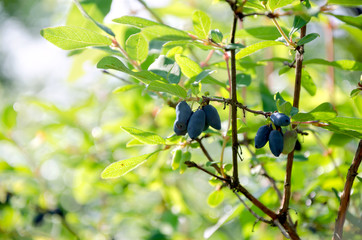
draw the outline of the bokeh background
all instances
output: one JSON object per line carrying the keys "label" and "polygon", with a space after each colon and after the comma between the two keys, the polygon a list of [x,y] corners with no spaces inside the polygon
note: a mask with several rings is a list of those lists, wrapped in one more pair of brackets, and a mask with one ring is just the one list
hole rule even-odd
{"label": "bokeh background", "polygon": [[[41,28],[69,24],[87,24],[70,0],[0,0],[0,239],[127,239],[201,239],[206,236],[212,239],[283,239],[279,230],[260,223],[255,224],[255,219],[227,189],[222,190],[222,204],[208,203],[208,197],[215,189],[216,184],[200,172],[188,170],[182,175],[170,168],[171,151],[164,151],[141,167],[116,180],[102,180],[99,173],[112,162],[148,152],[153,147],[145,146],[129,147],[130,136],[121,131],[120,126],[130,126],[156,132],[163,137],[171,136],[175,111],[155,96],[138,89],[117,94],[111,92],[124,83],[96,68],[96,62],[108,54],[96,49],[67,52],[56,47],[40,36]],[[346,173],[357,145],[357,140],[351,137],[313,128],[311,133],[302,139],[302,153],[294,168],[292,216],[299,221],[301,235],[308,239],[330,238],[339,202],[332,188],[342,191]],[[361,72],[353,72],[336,69],[333,73],[325,66],[313,65],[307,69],[317,87],[317,92],[313,97],[303,90],[301,105],[304,111],[309,111],[319,103],[331,101],[341,116],[362,118],[362,105],[361,94],[351,99],[350,94],[360,79]],[[305,59],[322,58],[331,60],[348,59],[362,62],[362,29],[347,25],[335,18],[323,15],[308,24],[308,32],[318,32],[321,37],[306,46]],[[165,1],[145,1],[170,26],[192,31],[191,13],[197,8],[207,12],[213,20],[213,27],[227,34],[230,30],[232,16],[227,4],[209,1]],[[262,108],[260,82],[266,85],[264,92],[282,92],[288,101],[293,93],[293,72],[279,75],[282,64],[269,62],[248,70],[253,79],[244,101],[255,109]],[[124,0],[90,0],[81,2],[91,16],[108,24],[115,18],[125,15],[133,15],[152,19],[151,15],[138,1]],[[249,169],[252,157],[245,149],[244,160],[240,167],[241,182],[269,206],[278,208],[277,199],[264,178],[257,174],[257,169]],[[360,234],[362,191],[353,194],[346,229],[346,239],[357,239]],[[284,177],[285,157],[277,159],[265,156],[265,166],[277,180],[281,188]],[[254,62],[273,57],[288,57],[288,51],[268,49],[249,59]],[[244,27],[271,25],[270,20],[258,17],[244,21]],[[333,13],[354,16],[361,14],[361,8],[338,7]],[[256,129],[264,122],[262,117],[248,116],[247,121],[254,137]],[[219,139],[211,139],[206,146],[214,157],[219,156],[220,148]],[[200,150],[193,150],[192,159],[197,162],[206,162]],[[119,26],[112,26],[126,39],[132,31]],[[199,61],[206,58],[207,52],[196,49],[195,54]],[[261,41],[250,36],[241,36],[247,44]],[[287,16],[281,24],[290,28],[293,19]],[[222,105],[217,105],[223,120],[227,119],[228,113],[222,110]],[[225,151],[226,161],[230,161],[230,147]],[[217,76],[225,81],[225,72],[219,71]],[[356,180],[354,189],[361,189],[361,181]],[[222,55],[215,55],[211,61],[221,60]],[[322,5],[324,1],[312,1],[316,5]],[[219,91],[205,88],[213,93]]]}

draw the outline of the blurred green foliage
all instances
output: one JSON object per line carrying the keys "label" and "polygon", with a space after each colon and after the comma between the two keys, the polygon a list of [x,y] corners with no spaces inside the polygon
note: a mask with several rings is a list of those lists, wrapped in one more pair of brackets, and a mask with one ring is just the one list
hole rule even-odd
{"label": "blurred green foliage", "polygon": [[[213,41],[223,44],[229,40],[232,15],[228,5],[223,1],[179,1],[173,0],[163,7],[153,8],[152,12],[179,29],[132,17],[120,17],[107,25],[116,35],[117,43],[127,51],[130,59],[126,58],[105,40],[99,47],[90,40],[83,46],[69,44],[74,65],[69,70],[68,84],[84,98],[66,107],[35,95],[29,96],[6,85],[0,85],[1,92],[12,91],[17,94],[10,100],[0,96],[0,239],[194,239],[282,239],[279,228],[272,228],[263,223],[256,223],[255,218],[228,189],[221,188],[221,183],[196,169],[188,169],[184,163],[187,158],[208,168],[206,159],[196,144],[186,144],[184,138],[172,136],[175,111],[171,104],[191,95],[200,97],[207,92],[210,96],[229,97],[226,67],[221,48],[191,40],[188,31],[206,42],[210,28]],[[328,127],[323,128],[309,124],[299,125],[300,129],[310,134],[298,137],[303,149],[296,154],[292,180],[292,196],[290,210],[293,220],[298,221],[298,232],[303,239],[323,239],[331,237],[346,174],[361,136],[362,98],[360,93],[350,97],[350,92],[357,87],[361,75],[362,31],[354,24],[339,22],[334,27],[334,49],[328,48],[328,26],[336,18],[321,13],[313,15],[307,30],[321,35],[306,45],[304,75],[307,83],[301,93],[300,113],[295,116],[297,121],[330,120]],[[264,16],[246,18],[236,36],[240,44],[226,47],[238,49],[240,58],[237,62],[239,101],[253,109],[271,111],[283,108],[277,98],[292,103],[295,72],[285,65],[285,61],[292,62],[295,53],[274,40],[280,36],[271,21]],[[243,145],[243,160],[239,165],[240,182],[269,208],[276,210],[279,206],[279,200],[274,190],[260,173],[260,164],[275,179],[279,189],[283,188],[286,154],[276,159],[267,148],[257,150],[250,144],[251,152]],[[362,232],[361,226],[362,182],[356,177],[344,231],[345,239],[358,239]],[[132,158],[150,153],[137,161],[139,167],[116,179],[101,179],[102,171],[116,161]],[[149,67],[161,55],[165,55],[173,64],[177,63],[183,75],[177,85],[167,77],[159,76]],[[266,122],[264,116],[247,113],[244,121],[239,111],[239,137],[253,139],[258,128]],[[108,36],[98,25],[83,16],[76,6],[72,4],[66,19],[66,26],[79,27]],[[95,21],[102,23],[111,8],[112,1],[87,0],[81,2],[83,8]],[[27,23],[26,13],[37,6],[36,1],[2,1],[3,11]],[[78,88],[71,84],[86,74],[84,67],[90,62],[107,71],[91,89],[86,86]],[[212,158],[219,160],[223,143],[220,131],[208,130],[209,137],[203,141]],[[228,112],[221,103],[211,103],[217,108],[223,123],[223,132],[227,132]],[[225,171],[231,173],[231,145],[227,143],[224,155]],[[278,20],[287,34],[293,27],[293,16],[286,16]],[[262,11],[260,2],[249,0],[245,12]],[[329,67],[334,67],[334,92],[331,93]],[[329,52],[334,52],[334,60],[351,60],[342,62],[325,61]],[[173,154],[183,149],[177,164],[172,162]],[[295,0],[293,5],[286,5],[285,10],[296,10],[298,5]],[[210,51],[215,51],[210,60],[204,63]],[[112,85],[115,73],[121,81]],[[262,215],[261,211],[247,202],[256,213]],[[312,8],[316,9],[319,3],[311,1]],[[199,103],[190,101],[195,111]],[[110,54],[122,60],[119,65]],[[338,7],[349,14],[348,8]]]}

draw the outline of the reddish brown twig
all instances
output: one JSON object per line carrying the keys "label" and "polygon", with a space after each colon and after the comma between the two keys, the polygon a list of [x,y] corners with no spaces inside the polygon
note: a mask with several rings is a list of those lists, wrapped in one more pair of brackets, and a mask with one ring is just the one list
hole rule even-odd
{"label": "reddish brown twig", "polygon": [[352,187],[354,180],[358,173],[357,173],[362,157],[362,140],[360,140],[355,156],[347,174],[346,181],[343,192],[341,197],[340,204],[334,230],[333,240],[341,240],[343,235],[343,227],[345,220],[348,208],[350,197]]}

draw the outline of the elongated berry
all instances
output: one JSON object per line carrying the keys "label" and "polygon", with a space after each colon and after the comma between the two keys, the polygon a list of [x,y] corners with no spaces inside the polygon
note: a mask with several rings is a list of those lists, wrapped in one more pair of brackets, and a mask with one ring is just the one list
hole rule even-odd
{"label": "elongated berry", "polygon": [[274,156],[278,157],[282,152],[283,151],[283,147],[284,143],[283,142],[283,137],[281,133],[277,130],[272,130],[269,135],[269,147]]}
{"label": "elongated berry", "polygon": [[215,129],[220,130],[221,128],[221,124],[220,117],[218,113],[216,108],[211,105],[207,105],[202,108],[202,109],[205,113],[206,119],[207,124],[214,128]]}
{"label": "elongated berry", "polygon": [[270,118],[275,125],[280,126],[288,126],[290,123],[290,118],[286,115],[282,113],[276,112],[277,113],[273,113],[270,117]]}
{"label": "elongated berry", "polygon": [[176,109],[176,125],[179,130],[185,130],[187,127],[187,123],[192,113],[192,111],[190,107],[185,101],[181,101],[181,102],[177,104]]}
{"label": "elongated berry", "polygon": [[269,135],[272,129],[273,128],[269,125],[265,125],[261,127],[260,127],[257,132],[254,140],[255,142],[255,148],[261,148],[265,146],[269,139]]}
{"label": "elongated berry", "polygon": [[200,109],[193,113],[189,120],[187,128],[187,131],[191,139],[194,139],[198,137],[202,132],[205,126],[205,112],[202,110]]}
{"label": "elongated berry", "polygon": [[187,123],[185,124],[186,126],[185,130],[184,128],[183,130],[184,126],[183,128],[184,125],[176,120],[174,123],[174,131],[176,134],[177,135],[185,135],[187,132]]}

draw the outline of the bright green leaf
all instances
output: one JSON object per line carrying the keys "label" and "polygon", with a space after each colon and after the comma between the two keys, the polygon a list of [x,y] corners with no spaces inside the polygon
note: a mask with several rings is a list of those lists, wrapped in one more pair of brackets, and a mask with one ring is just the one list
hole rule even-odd
{"label": "bright green leaf", "polygon": [[312,96],[316,95],[317,87],[313,81],[312,77],[311,77],[307,71],[303,69],[302,72],[302,81],[301,79],[302,87]]}
{"label": "bright green leaf", "polygon": [[148,86],[147,85],[147,90],[159,92],[163,92],[183,98],[185,98],[187,97],[187,93],[185,89],[182,87],[176,84],[172,84],[166,83],[156,80],[151,82],[150,82]]}
{"label": "bright green leaf", "polygon": [[113,22],[130,25],[138,28],[142,28],[157,25],[162,25],[158,23],[150,20],[138,17],[132,16],[123,16],[119,18],[113,20]]}
{"label": "bright green leaf", "polygon": [[296,121],[302,121],[300,122],[307,121],[320,121],[333,119],[337,116],[337,112],[336,112],[331,104],[327,102],[321,104],[320,105],[311,111],[307,113],[299,113],[293,116],[293,120]]}
{"label": "bright green leaf", "polygon": [[128,133],[141,142],[152,145],[165,144],[165,140],[160,136],[156,134],[151,132],[147,132],[142,130],[130,127],[121,127],[121,129]]}
{"label": "bright green leaf", "polygon": [[185,40],[190,40],[191,38],[188,34],[187,32],[177,29],[164,25],[153,25],[155,26],[146,27],[142,29],[142,32],[146,37],[149,41],[154,40],[168,41]]}
{"label": "bright green leaf", "polygon": [[101,174],[102,179],[116,178],[121,176],[136,168],[137,167],[142,164],[156,152],[153,152],[153,153],[141,155],[141,156],[134,157],[116,162],[111,164],[105,168]]}
{"label": "bright green leaf", "polygon": [[362,0],[328,0],[328,4],[336,4],[346,6],[357,6],[362,5]]}
{"label": "bright green leaf", "polygon": [[194,30],[195,31],[197,36],[202,39],[206,39],[208,38],[208,34],[210,30],[211,25],[211,21],[208,15],[205,13],[199,10],[198,10],[194,12],[192,18]]}
{"label": "bright green leaf", "polygon": [[210,193],[208,197],[207,202],[209,206],[215,208],[213,207],[217,207],[220,203],[221,204],[224,199],[224,194],[222,190],[216,190],[211,193]]}
{"label": "bright green leaf", "polygon": [[113,93],[120,93],[135,89],[142,88],[142,86],[133,84],[129,85],[127,85],[121,86],[117,88],[114,91],[113,89]]}
{"label": "bright green leaf", "polygon": [[362,29],[362,15],[356,16],[357,17],[351,16],[345,16],[341,15],[329,14],[344,22],[348,24],[356,27],[360,29]]}
{"label": "bright green leaf", "polygon": [[280,8],[292,3],[295,0],[269,0],[268,3],[269,8],[273,11],[278,8]]}
{"label": "bright green leaf", "polygon": [[129,37],[126,42],[126,51],[131,59],[136,60],[142,62],[147,58],[148,52],[148,43],[147,41],[142,34],[138,33],[136,34],[134,34]]}
{"label": "bright green leaf", "polygon": [[320,37],[320,35],[316,33],[311,33],[305,36],[297,42],[297,46],[300,46],[312,41],[318,37]]}
{"label": "bright green leaf", "polygon": [[63,26],[58,27],[46,28],[41,30],[41,35],[50,42],[59,47],[65,50],[71,50],[88,47],[95,46],[104,46],[111,45],[112,41],[107,37],[96,32],[91,31],[83,28],[77,27]]}
{"label": "bright green leaf", "polygon": [[267,47],[269,47],[279,45],[284,45],[284,43],[276,41],[263,41],[265,42],[261,42],[251,45],[247,46],[247,47],[240,50],[236,55],[236,59],[240,59],[247,56],[252,54],[258,51]]}
{"label": "bright green leaf", "polygon": [[303,64],[307,65],[308,64],[319,64],[324,65],[331,66],[345,70],[352,71],[362,71],[362,62],[359,62],[351,60],[345,60],[329,61],[322,59],[309,59],[311,60],[307,60],[303,61]]}
{"label": "bright green leaf", "polygon": [[[264,40],[274,40],[280,37],[281,35],[277,28],[274,26],[259,26],[261,27],[246,28],[238,30],[236,32],[235,36],[238,38],[254,38]],[[286,28],[282,28],[284,32],[288,32]]]}

